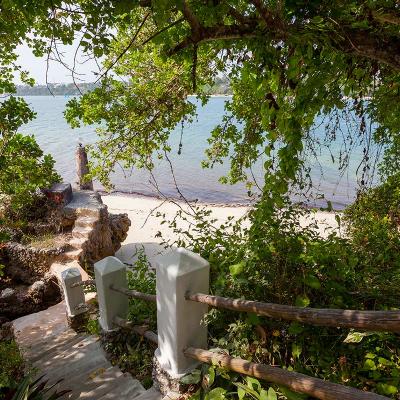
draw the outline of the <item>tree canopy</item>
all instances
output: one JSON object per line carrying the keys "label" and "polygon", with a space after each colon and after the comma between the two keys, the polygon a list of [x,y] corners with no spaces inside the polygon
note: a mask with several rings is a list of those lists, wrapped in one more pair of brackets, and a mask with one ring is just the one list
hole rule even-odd
{"label": "tree canopy", "polygon": [[[102,66],[98,78],[101,87],[70,102],[66,115],[73,126],[83,123],[102,123],[101,138],[93,153],[97,159],[92,171],[107,185],[109,173],[119,164],[151,167],[154,152],[162,156],[168,149],[168,136],[177,123],[194,115],[195,107],[186,97],[195,93],[207,102],[207,89],[222,73],[229,77],[233,96],[227,103],[223,122],[211,132],[205,167],[230,157],[231,171],[226,181],[246,180],[245,170],[262,154],[266,157],[264,199],[279,203],[279,198],[296,185],[302,190],[307,190],[308,169],[305,161],[307,153],[316,153],[317,142],[310,131],[317,116],[348,112],[356,117],[357,129],[346,138],[364,147],[360,182],[365,183],[370,178],[371,143],[375,141],[386,148],[382,172],[391,175],[398,170],[400,35],[400,11],[397,1],[307,1],[303,0],[201,1],[130,1],[126,0],[66,1],[8,1],[1,1],[0,42],[3,50],[0,56],[0,92],[14,92],[11,76],[18,72],[22,79],[29,82],[28,75],[18,67],[16,51],[18,43],[27,42],[37,55],[45,55],[62,63],[76,76],[76,62],[64,60],[57,46],[76,43],[87,56],[98,59]],[[335,123],[333,119],[328,141],[335,140]],[[346,167],[347,157],[343,153],[337,163],[342,167]]]}
{"label": "tree canopy", "polygon": [[[231,170],[225,182],[248,181],[248,168],[263,156],[265,176],[259,201],[250,214],[237,221],[232,217],[218,227],[209,209],[190,204],[190,213],[182,207],[171,221],[166,221],[177,239],[163,244],[191,248],[209,261],[211,268],[211,292],[224,296],[315,307],[375,310],[398,309],[400,235],[399,231],[400,93],[400,4],[394,0],[209,0],[0,0],[0,94],[9,94],[0,107],[0,165],[12,166],[2,184],[12,192],[11,179],[24,181],[16,154],[28,154],[27,166],[41,164],[43,173],[34,177],[36,182],[46,180],[54,163],[43,155],[32,141],[15,133],[22,124],[35,116],[23,100],[15,98],[14,75],[29,84],[34,83],[18,64],[18,45],[26,42],[37,55],[62,63],[76,82],[79,62],[63,58],[60,45],[71,45],[99,63],[100,69],[95,89],[69,101],[65,116],[71,125],[92,124],[98,125],[99,141],[92,149],[92,175],[111,186],[109,175],[118,166],[152,168],[155,157],[168,157],[170,135],[177,124],[195,119],[196,105],[187,95],[196,94],[203,103],[208,101],[210,87],[224,75],[229,79],[232,95],[227,101],[222,122],[211,131],[204,163],[205,168],[230,159]],[[398,334],[356,332],[333,328],[311,327],[295,322],[291,324],[253,315],[225,314],[214,309],[207,315],[213,347],[225,348],[233,355],[290,369],[397,398],[400,387]],[[340,170],[346,170],[352,146],[361,147],[363,156],[359,166],[360,185],[371,182],[375,162],[379,160],[382,185],[365,193],[345,214],[347,237],[341,237],[341,218],[336,215],[339,228],[324,238],[318,233],[316,222],[305,228],[298,221],[310,211],[289,203],[287,194],[294,191],[307,192],[310,186],[310,156],[318,157],[320,147],[329,147],[339,137],[345,144],[339,155],[331,154]],[[131,280],[135,290],[145,291],[153,286],[141,256]],[[236,392],[238,378],[224,374],[226,392],[217,387],[218,398]],[[326,138],[315,136],[313,128],[322,117],[326,119]],[[276,387],[280,397],[299,400],[299,395]],[[12,149],[2,150],[1,142],[10,137],[15,141]],[[265,398],[267,393],[256,380],[259,392],[251,392],[253,397]],[[343,132],[340,125],[341,118],[353,121]],[[374,152],[374,143],[385,150],[381,159]],[[186,221],[189,228],[180,229],[178,219]],[[277,398],[275,390],[270,388],[267,397]]]}

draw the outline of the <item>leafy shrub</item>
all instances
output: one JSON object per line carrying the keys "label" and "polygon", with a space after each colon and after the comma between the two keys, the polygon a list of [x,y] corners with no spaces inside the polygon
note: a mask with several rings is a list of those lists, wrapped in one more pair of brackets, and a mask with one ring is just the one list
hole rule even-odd
{"label": "leafy shrub", "polygon": [[24,136],[21,134],[15,134],[8,139],[6,145],[0,142],[0,149],[3,144],[3,147],[0,157],[0,193],[9,196],[11,208],[14,210],[20,210],[29,205],[32,204],[34,195],[38,189],[44,188],[59,180],[59,176],[54,169],[54,159],[49,155],[43,155],[43,153],[33,136]]}
{"label": "leafy shrub", "polygon": [[33,136],[25,136],[17,132],[21,125],[34,118],[34,114],[23,100],[12,96],[8,99],[0,103],[0,195],[3,202],[9,201],[12,211],[18,211],[32,204],[33,198],[37,190],[49,186],[60,179],[54,168],[55,163],[52,157],[43,153]]}
{"label": "leafy shrub", "polygon": [[[134,376],[141,381],[145,388],[150,388],[152,385],[151,372],[152,374],[152,361],[156,346],[151,342],[128,329],[122,329],[120,333],[105,345],[107,352],[111,355],[113,362],[119,365],[122,370],[128,371]],[[132,269],[128,269],[128,288],[136,290],[144,293],[155,294],[155,273],[151,270],[144,251],[142,249],[137,252],[137,260]],[[156,331],[156,305],[142,300],[130,299],[129,304],[129,312],[128,319],[134,322],[135,325],[143,325],[148,327],[148,329]]]}
{"label": "leafy shrub", "polygon": [[34,381],[31,376],[28,375],[22,379],[14,389],[10,389],[10,391],[5,394],[5,400],[55,400],[64,397],[64,395],[72,391],[66,390],[59,391],[56,387],[62,380],[62,379],[58,381],[50,386],[48,386],[48,380],[43,380],[44,376],[42,376]]}
{"label": "leafy shrub", "polygon": [[[155,272],[151,269],[143,248],[141,249],[134,255],[137,255],[137,260],[134,265],[133,269],[128,270],[128,287],[143,293],[151,294],[155,294],[156,289],[155,284]],[[149,329],[156,329],[156,304],[142,300],[136,299],[130,299],[128,319],[134,321],[136,325],[144,323],[149,326]]]}
{"label": "leafy shrub", "polygon": [[22,356],[16,343],[14,340],[4,340],[0,342],[0,394],[3,388],[8,388],[13,386],[14,382],[19,379],[23,376],[24,365],[24,361]]}
{"label": "leafy shrub", "polygon": [[[299,217],[312,212],[286,203],[281,209],[275,209],[263,221],[255,220],[258,215],[254,212],[239,221],[231,220],[220,226],[207,209],[197,208],[191,216],[182,211],[168,224],[180,238],[173,244],[190,248],[210,261],[211,269],[210,288],[212,293],[224,296],[301,306],[352,309],[393,309],[399,306],[397,294],[400,256],[399,233],[396,224],[396,191],[399,187],[395,178],[390,185],[365,194],[365,196],[378,196],[378,199],[360,198],[356,206],[345,213],[348,237],[344,238],[333,232],[323,239],[316,232],[317,225],[301,226]],[[396,335],[371,332],[367,334],[342,329],[319,327],[268,319],[255,315],[214,309],[207,314],[212,347],[224,348],[233,356],[279,366],[321,378],[390,396],[397,396],[400,388],[400,342]],[[286,389],[273,386],[275,392],[289,400],[302,398]],[[218,398],[228,397],[232,390],[230,382],[218,383],[226,392]],[[190,229],[182,231],[177,223],[178,218],[191,222]],[[366,210],[371,202],[379,210],[381,218],[376,217],[377,210]],[[272,391],[268,392],[270,385],[263,383],[261,388],[273,397]],[[380,239],[385,241],[387,256],[381,257],[383,243]],[[245,391],[244,396],[255,397]],[[362,239],[367,234],[368,240]]]}
{"label": "leafy shrub", "polygon": [[378,187],[361,192],[356,201],[345,211],[345,219],[347,223],[347,232],[351,239],[352,246],[356,250],[363,268],[361,274],[364,279],[360,281],[359,291],[374,291],[377,295],[391,296],[400,285],[400,236],[399,232],[400,222],[400,173],[389,178]]}

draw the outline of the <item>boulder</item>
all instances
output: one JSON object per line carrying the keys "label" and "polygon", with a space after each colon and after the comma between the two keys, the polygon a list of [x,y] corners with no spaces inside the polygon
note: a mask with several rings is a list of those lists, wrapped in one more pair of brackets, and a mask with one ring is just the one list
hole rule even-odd
{"label": "boulder", "polygon": [[45,189],[44,192],[47,198],[54,202],[55,204],[60,205],[65,205],[71,202],[73,197],[71,184],[69,183],[56,183],[49,189]]}

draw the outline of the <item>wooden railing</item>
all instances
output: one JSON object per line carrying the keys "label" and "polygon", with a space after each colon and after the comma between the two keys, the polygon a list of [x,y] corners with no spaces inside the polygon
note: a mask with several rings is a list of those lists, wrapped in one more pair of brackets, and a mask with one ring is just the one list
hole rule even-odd
{"label": "wooden railing", "polygon": [[192,293],[188,292],[185,296],[186,300],[207,304],[212,307],[226,309],[236,311],[254,313],[261,316],[298,322],[315,325],[330,327],[352,328],[373,331],[400,332],[400,311],[368,311],[333,309],[326,309],[306,308],[284,305],[239,299],[234,299],[200,293]]}
{"label": "wooden railing", "polygon": [[80,287],[80,286],[85,287],[95,286],[96,283],[94,279],[88,279],[90,280],[80,281],[76,282],[70,285],[71,288]]}
{"label": "wooden railing", "polygon": [[142,300],[152,302],[156,302],[157,299],[155,295],[148,294],[133,290],[122,288],[115,287],[114,285],[110,285],[110,289],[114,291],[125,295],[128,297]]}
{"label": "wooden railing", "polygon": [[387,399],[386,397],[378,395],[374,393],[361,391],[357,389],[338,384],[333,383],[299,373],[285,370],[280,368],[252,362],[238,358],[233,358],[226,354],[221,354],[206,350],[189,347],[183,351],[185,355],[201,362],[219,366],[219,367],[242,374],[254,377],[280,385],[285,386],[294,391],[312,396],[322,400],[378,400]]}
{"label": "wooden railing", "polygon": [[147,326],[142,326],[134,325],[134,323],[125,319],[119,317],[115,317],[114,319],[114,323],[118,326],[122,328],[129,329],[135,333],[144,337],[150,341],[156,344],[158,344],[158,338],[157,334],[150,330],[148,330]]}
{"label": "wooden railing", "polygon": [[[112,330],[118,327],[128,329],[159,345],[155,356],[165,368],[169,376],[178,376],[197,366],[196,362],[209,363],[226,369],[288,387],[291,390],[309,395],[322,400],[380,400],[388,398],[377,394],[330,382],[280,368],[232,357],[227,354],[214,352],[207,350],[207,328],[201,323],[208,310],[208,306],[242,312],[248,312],[267,317],[323,326],[349,328],[377,331],[400,332],[400,311],[370,311],[302,308],[292,306],[221,297],[207,294],[209,278],[209,264],[197,255],[183,249],[179,249],[160,259],[157,268],[157,296],[127,289],[126,266],[114,257],[108,257],[95,265],[96,283],[100,312],[100,324],[104,330]],[[128,313],[128,297],[157,303],[157,334],[151,331],[145,326],[138,326],[122,317]],[[71,298],[72,292],[66,292],[67,310],[73,310],[72,305],[78,302],[77,297],[83,298],[77,291],[83,291],[75,272],[67,275],[74,280],[68,289],[79,295],[75,298]],[[63,283],[64,290],[68,287]]]}

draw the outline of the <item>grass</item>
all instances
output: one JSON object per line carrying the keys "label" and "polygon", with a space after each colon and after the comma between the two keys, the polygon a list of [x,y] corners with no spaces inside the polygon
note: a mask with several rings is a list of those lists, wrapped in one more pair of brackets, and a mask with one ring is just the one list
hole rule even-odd
{"label": "grass", "polygon": [[70,239],[69,235],[64,234],[47,233],[40,235],[24,235],[22,242],[25,245],[29,245],[36,248],[41,249],[60,247],[66,244]]}

